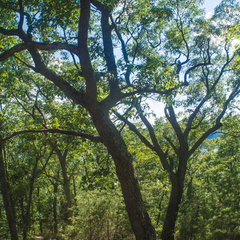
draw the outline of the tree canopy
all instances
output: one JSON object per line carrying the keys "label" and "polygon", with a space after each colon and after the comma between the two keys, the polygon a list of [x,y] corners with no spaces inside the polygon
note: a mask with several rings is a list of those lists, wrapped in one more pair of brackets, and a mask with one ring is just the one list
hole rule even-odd
{"label": "tree canopy", "polygon": [[[56,1],[50,0],[39,1],[27,0],[6,1],[1,3],[0,34],[1,117],[0,121],[1,143],[0,165],[2,174],[1,184],[4,207],[12,239],[19,239],[20,233],[24,240],[37,229],[40,234],[49,234],[51,239],[59,237],[65,228],[69,235],[63,237],[71,239],[81,237],[75,223],[83,223],[86,239],[121,239],[129,238],[170,240],[179,238],[188,239],[215,239],[224,235],[234,240],[240,236],[235,223],[228,222],[232,235],[227,231],[214,232],[213,224],[218,224],[208,211],[213,210],[214,200],[202,197],[196,200],[198,192],[204,195],[205,189],[199,184],[208,179],[211,188],[205,190],[210,194],[210,189],[215,192],[221,186],[226,186],[237,179],[236,171],[223,171],[232,164],[239,166],[234,156],[239,154],[238,143],[233,143],[236,127],[230,125],[239,118],[240,67],[239,29],[240,21],[240,4],[234,0],[223,0],[215,9],[214,15],[206,19],[201,0],[188,1],[176,0],[161,1],[69,0]],[[99,194],[99,199],[88,205],[88,210],[80,209],[79,201],[87,204],[86,199],[95,198],[100,191],[107,191],[108,199]],[[219,203],[216,207],[230,214],[237,209],[235,201],[227,211],[227,202]],[[208,220],[205,234],[193,229],[202,223],[201,217]],[[121,211],[119,219],[121,226],[117,225],[117,209],[123,209],[123,202],[130,222],[124,220],[125,212]],[[214,145],[209,143],[212,134],[220,133],[221,140]],[[198,203],[208,202],[205,215],[196,207]],[[151,108],[150,101],[163,110],[160,117]],[[54,223],[46,233],[49,223],[45,216],[51,212]],[[195,217],[194,226],[186,228],[181,221],[189,221]],[[230,199],[228,189],[214,196],[219,202],[223,193]],[[214,172],[224,175],[228,180],[214,178]],[[81,213],[86,215],[87,211],[91,212],[89,219],[80,218]],[[124,200],[117,202],[121,192]],[[42,212],[43,201],[48,201]],[[94,204],[99,207],[99,211],[95,212]],[[44,199],[44,191],[50,197]],[[98,228],[94,221],[103,227]],[[231,218],[238,219],[234,213]],[[233,198],[238,194],[233,191]],[[111,206],[116,212],[110,211]],[[104,218],[108,219],[105,226]]]}

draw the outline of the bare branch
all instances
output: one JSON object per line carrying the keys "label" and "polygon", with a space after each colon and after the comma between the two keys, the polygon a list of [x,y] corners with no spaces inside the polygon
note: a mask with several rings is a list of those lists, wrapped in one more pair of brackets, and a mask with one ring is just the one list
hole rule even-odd
{"label": "bare branch", "polygon": [[195,118],[199,112],[201,108],[205,103],[207,100],[207,94],[194,110],[192,114],[189,116],[188,121],[186,127],[184,131],[184,137],[187,138],[189,133],[192,128],[192,125]]}
{"label": "bare branch", "polygon": [[[152,141],[154,141],[152,145],[149,141],[148,141],[146,137],[145,138],[141,132],[140,134],[140,132],[134,124],[129,121],[124,117],[115,111],[113,111],[118,118],[122,121],[127,124],[130,130],[135,133],[144,144],[149,148],[155,152],[158,156],[162,164],[163,168],[169,172],[172,176],[173,172],[172,169],[167,160],[166,155],[163,151],[158,143],[154,132],[151,131],[154,131],[151,126],[148,125],[150,124],[147,119],[144,120],[145,122],[148,126],[150,130],[151,133],[149,133],[153,139]],[[144,117],[142,118],[144,119]]]}
{"label": "bare branch", "polygon": [[212,64],[209,62],[205,62],[207,63],[200,63],[195,65],[191,67],[185,72],[184,77],[184,83],[187,84],[188,84],[187,77],[188,74],[195,69],[201,66],[206,66]]}
{"label": "bare branch", "polygon": [[137,106],[137,108],[139,111],[139,115],[142,121],[145,125],[147,128],[151,139],[156,150],[157,148],[158,150],[160,155],[163,156],[164,156],[164,154],[160,146],[159,145],[158,141],[155,134],[154,130],[151,124],[148,120],[144,115],[141,109],[140,110],[140,106]]}
{"label": "bare branch", "polygon": [[224,65],[222,67],[217,78],[211,87],[210,90],[211,91],[215,88],[218,83],[223,75],[223,72],[224,74],[226,68],[232,61],[235,58],[235,54],[234,53],[232,57],[229,56],[229,53],[227,47],[227,42],[224,47],[226,54],[226,61]]}

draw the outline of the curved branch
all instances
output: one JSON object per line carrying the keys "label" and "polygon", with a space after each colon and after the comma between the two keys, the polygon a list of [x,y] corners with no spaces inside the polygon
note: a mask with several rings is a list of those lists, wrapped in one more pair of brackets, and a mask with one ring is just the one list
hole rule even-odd
{"label": "curved branch", "polygon": [[195,65],[191,67],[185,72],[184,77],[184,83],[188,85],[187,76],[190,72],[197,68],[201,66],[206,66],[212,64],[209,62],[205,62],[207,63],[200,63]]}
{"label": "curved branch", "polygon": [[28,66],[36,72],[41,74],[51,81],[65,93],[68,98],[79,104],[84,105],[84,98],[83,100],[84,95],[82,91],[78,91],[73,87],[65,80],[60,76],[52,70],[48,68],[47,67],[44,63],[41,56],[37,50],[44,50],[48,51],[53,50],[58,50],[62,49],[70,51],[78,55],[80,54],[80,52],[78,48],[74,45],[70,45],[66,43],[64,43],[58,42],[49,44],[36,42],[24,42],[26,43],[19,44],[1,54],[0,55],[0,61],[2,61],[13,55],[15,55],[13,54],[28,49],[32,57],[36,67]]}
{"label": "curved branch", "polygon": [[[4,61],[5,60],[14,54],[18,52],[20,52],[27,49],[29,50],[32,49],[36,49],[45,51],[56,50],[66,50],[79,56],[79,50],[77,47],[77,46],[59,42],[49,43],[30,42],[25,42],[27,43],[24,43],[16,45],[13,47],[0,54],[0,61]],[[17,33],[18,30],[5,30],[8,31],[13,31]]]}
{"label": "curved branch", "polygon": [[205,40],[207,41],[207,47],[206,51],[207,55],[207,61],[206,59],[203,63],[199,63],[191,67],[185,72],[184,77],[184,83],[187,84],[188,84],[187,77],[188,74],[195,69],[201,66],[206,66],[211,65],[211,58],[209,50],[210,50],[210,39]]}
{"label": "curved branch", "polygon": [[230,94],[228,98],[225,102],[222,110],[218,116],[215,123],[213,127],[209,129],[204,133],[202,135],[189,151],[189,158],[195,151],[202,143],[208,136],[220,128],[222,125],[221,121],[225,114],[227,110],[229,104],[238,94],[239,96],[240,90],[240,84],[238,84],[235,90]]}
{"label": "curved branch", "polygon": [[81,137],[89,140],[93,142],[102,142],[101,138],[98,136],[93,135],[84,133],[67,130],[59,129],[61,128],[58,128],[54,129],[40,129],[26,130],[18,131],[13,133],[9,136],[0,140],[0,142],[6,141],[18,135],[28,133],[56,133],[68,135]]}

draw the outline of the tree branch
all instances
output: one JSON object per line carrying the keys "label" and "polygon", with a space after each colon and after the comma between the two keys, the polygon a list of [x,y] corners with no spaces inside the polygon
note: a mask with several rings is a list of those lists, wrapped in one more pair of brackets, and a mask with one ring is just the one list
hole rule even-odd
{"label": "tree branch", "polygon": [[[16,53],[28,49],[28,50],[32,49],[36,49],[45,51],[56,50],[66,50],[79,56],[79,50],[77,47],[77,46],[59,42],[51,43],[47,43],[31,42],[27,42],[25,43],[19,44],[0,54],[0,61],[4,61],[5,60]],[[5,30],[8,31],[16,31],[14,30]]]}
{"label": "tree branch", "polygon": [[113,111],[116,116],[122,121],[126,124],[127,124],[130,130],[135,133],[144,144],[149,148],[154,151],[155,151],[155,149],[153,145],[147,140],[148,139],[144,137],[136,127],[134,124],[129,121],[124,117],[117,112],[115,111]]}
{"label": "tree branch", "polygon": [[19,29],[14,29],[8,30],[2,27],[0,27],[0,33],[4,35],[11,36],[18,36],[20,32]]}
{"label": "tree branch", "polygon": [[[172,176],[173,172],[172,169],[168,162],[166,158],[166,155],[162,150],[157,141],[156,137],[155,136],[155,141],[152,143],[155,145],[153,145],[148,141],[146,137],[144,137],[136,127],[134,124],[129,121],[124,117],[115,111],[113,111],[116,116],[122,121],[127,124],[130,130],[136,134],[139,138],[145,145],[146,146],[156,153],[160,160],[164,169],[170,173]],[[153,132],[154,136],[156,135]],[[151,132],[150,136],[152,134]]]}
{"label": "tree branch", "polygon": [[184,131],[184,137],[187,138],[190,131],[192,127],[192,124],[196,116],[199,112],[201,108],[207,100],[207,94],[204,98],[195,109],[191,115],[189,116],[188,121],[186,127]]}
{"label": "tree branch", "polygon": [[79,23],[78,39],[78,43],[80,54],[80,62],[82,70],[83,75],[86,81],[86,90],[88,98],[95,99],[96,101],[97,97],[97,89],[96,82],[93,69],[92,66],[87,43],[88,37],[88,33],[90,14],[90,1],[88,0],[81,0],[81,7]]}
{"label": "tree branch", "polygon": [[117,26],[112,17],[111,18],[111,19],[114,29],[121,44],[122,54],[123,52],[123,57],[125,61],[127,67],[125,75],[125,79],[128,87],[129,86],[131,85],[130,82],[130,77],[132,66],[130,64],[129,57],[128,59],[128,54],[126,49],[126,45],[123,39],[121,34],[120,33],[117,28]]}
{"label": "tree branch", "polygon": [[168,120],[170,123],[175,132],[179,142],[181,148],[183,149],[188,148],[188,145],[181,128],[176,118],[176,115],[172,106],[170,106],[165,108],[165,115]]}
{"label": "tree branch", "polygon": [[225,102],[222,110],[218,116],[216,120],[215,125],[211,128],[209,129],[204,133],[202,135],[199,139],[193,146],[190,150],[189,153],[189,158],[202,143],[208,136],[220,128],[222,125],[221,121],[225,114],[227,110],[229,104],[240,92],[240,88],[239,90],[240,84],[238,84],[235,90],[230,94],[228,98]]}
{"label": "tree branch", "polygon": [[18,131],[13,133],[9,136],[0,140],[0,142],[6,141],[16,136],[21,134],[32,133],[56,133],[68,135],[81,137],[89,140],[93,142],[102,142],[101,138],[98,136],[93,135],[84,133],[67,130],[59,129],[61,128],[52,129],[48,128],[50,129],[40,129],[26,130]]}
{"label": "tree branch", "polygon": [[211,59],[209,50],[210,48],[210,41],[209,39],[205,40],[207,41],[207,51],[206,49],[207,55],[207,60],[203,60],[205,61],[203,63],[199,63],[191,67],[185,72],[184,77],[184,83],[187,84],[188,84],[187,77],[188,74],[195,69],[201,66],[206,66],[211,65]]}

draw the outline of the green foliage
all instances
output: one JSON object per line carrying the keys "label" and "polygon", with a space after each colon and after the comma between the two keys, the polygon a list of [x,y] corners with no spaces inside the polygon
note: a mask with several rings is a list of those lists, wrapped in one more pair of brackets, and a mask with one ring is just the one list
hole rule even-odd
{"label": "green foliage", "polygon": [[193,158],[190,167],[192,175],[189,176],[186,192],[184,198],[181,208],[178,224],[179,229],[175,236],[185,239],[204,239],[208,240],[217,239],[238,239],[240,235],[240,231],[238,221],[239,217],[239,194],[238,187],[240,178],[239,173],[239,135],[235,132],[238,128],[239,123],[237,120],[239,116],[231,117],[226,122],[226,125],[220,138],[208,140],[201,152]]}
{"label": "green foliage", "polygon": [[120,190],[98,190],[96,189],[92,191],[82,192],[77,198],[77,200],[80,204],[75,207],[75,213],[74,218],[73,225],[68,228],[66,232],[69,234],[69,237],[66,236],[65,239],[125,239],[127,240],[134,239],[124,208],[123,200],[119,191]]}
{"label": "green foliage", "polygon": [[[104,106],[109,118],[122,135],[129,150],[133,157],[145,204],[160,239],[171,188],[168,171],[164,170],[154,142],[154,135],[172,172],[176,173],[180,167],[179,153],[182,146],[182,138],[177,130],[190,132],[184,135],[187,151],[225,114],[230,116],[224,123],[221,137],[209,140],[202,146],[196,149],[189,159],[183,197],[175,237],[182,239],[204,239],[208,240],[221,239],[239,239],[239,228],[237,224],[239,217],[238,191],[239,175],[239,116],[236,112],[239,99],[228,99],[232,92],[239,93],[240,56],[239,51],[239,5],[236,1],[224,0],[216,9],[215,13],[211,19],[205,19],[200,0],[132,1],[101,0],[105,11],[112,10],[109,25],[115,57],[112,61],[116,63],[118,86],[110,84],[115,79],[109,69],[103,42],[100,11],[92,3],[87,45],[97,87],[95,107]],[[20,235],[27,229],[29,237],[38,234],[50,239],[134,239],[120,191],[120,184],[116,176],[114,163],[105,146],[72,136],[46,133],[19,134],[5,143],[4,157]],[[0,80],[1,136],[6,137],[17,131],[37,129],[60,129],[97,135],[97,131],[87,110],[87,86],[78,55],[65,49],[38,51],[46,67],[71,86],[71,91],[76,90],[79,98],[74,102],[66,97],[67,84],[61,89],[42,75],[33,60],[33,48],[14,54],[0,65]],[[2,53],[18,44],[35,41],[52,46],[58,42],[78,49],[80,1],[23,0],[24,11],[21,15],[20,1],[1,1],[1,22],[0,49]],[[107,102],[123,114],[126,119],[133,121],[136,127],[152,148],[147,147],[114,116],[110,108],[103,105]],[[173,108],[175,112],[170,116],[165,111],[165,117],[156,117],[149,108],[147,101],[152,97],[168,108]],[[0,238],[9,239],[3,203],[0,199]],[[15,34],[5,35],[3,30],[21,29],[22,39],[18,38]],[[154,116],[153,128],[139,120]],[[71,209],[66,194],[66,178],[70,197]],[[30,208],[29,224],[27,220],[27,213]],[[22,30],[19,23],[22,16],[23,20]],[[84,104],[80,105],[78,101],[82,97]]]}

